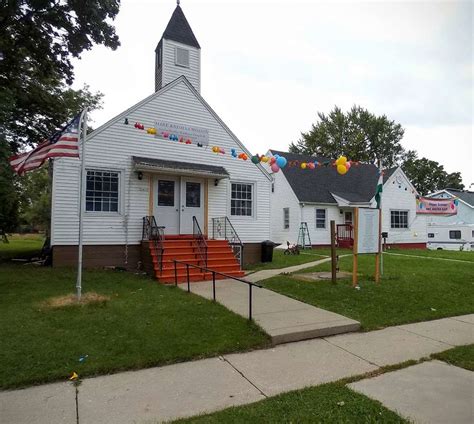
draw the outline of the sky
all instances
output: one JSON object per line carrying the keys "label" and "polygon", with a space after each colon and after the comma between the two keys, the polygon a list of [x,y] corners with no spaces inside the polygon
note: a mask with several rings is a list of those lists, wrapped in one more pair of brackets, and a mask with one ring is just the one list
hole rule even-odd
{"label": "sky", "polygon": [[[402,143],[405,148],[416,150],[420,156],[440,162],[448,172],[461,171],[466,189],[474,180],[473,115],[473,27],[473,1],[325,1],[263,0],[217,1],[181,0],[181,6],[201,47],[201,94],[217,113],[252,153],[264,154],[269,148],[285,150],[316,122],[318,112],[328,113],[336,105],[347,111],[353,105],[359,105],[378,115],[384,115],[403,126],[405,133]],[[96,45],[75,62],[75,89],[88,83],[90,90],[104,93],[103,109],[92,114],[93,126],[97,127],[154,92],[154,51],[176,5],[174,0],[122,0],[120,11],[114,23],[122,45],[115,51]]]}

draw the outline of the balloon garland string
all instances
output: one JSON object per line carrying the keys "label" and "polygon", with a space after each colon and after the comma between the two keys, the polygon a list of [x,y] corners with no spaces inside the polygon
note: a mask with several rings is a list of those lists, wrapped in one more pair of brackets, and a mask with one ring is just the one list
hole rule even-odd
{"label": "balloon garland string", "polygon": [[[308,169],[313,170],[317,168],[331,166],[336,168],[337,172],[341,175],[346,174],[352,166],[358,166],[362,163],[358,161],[349,160],[344,156],[340,156],[337,160],[313,161],[305,161],[293,160],[289,161],[284,157],[277,154],[273,156],[268,156],[256,154],[250,157],[251,162],[255,164],[268,163],[272,172],[277,173],[281,169],[287,167],[298,167],[304,170]],[[192,138],[184,137],[167,131],[159,132],[155,127],[149,127],[145,128],[144,124],[135,121],[134,128],[145,131],[148,134],[161,137],[166,140],[173,141],[189,145],[194,144],[201,148],[205,146],[200,143],[194,143]],[[244,152],[238,153],[236,149],[232,148],[229,153],[232,157],[246,161],[249,159],[248,155]],[[216,154],[226,155],[226,150],[218,146],[212,146],[211,151]],[[124,125],[130,125],[128,118],[125,118]]]}

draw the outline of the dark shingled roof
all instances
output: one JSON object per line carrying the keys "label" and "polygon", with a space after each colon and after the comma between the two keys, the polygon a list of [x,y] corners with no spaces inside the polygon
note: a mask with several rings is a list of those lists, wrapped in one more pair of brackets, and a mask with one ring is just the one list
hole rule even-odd
{"label": "dark shingled roof", "polygon": [[474,207],[474,192],[470,191],[466,191],[455,189],[447,188],[446,191],[462,200],[468,204]]}
{"label": "dark shingled roof", "polygon": [[180,6],[177,5],[165,30],[161,38],[163,38],[171,40],[190,46],[200,49],[200,46],[185,16]]}
{"label": "dark shingled roof", "polygon": [[393,174],[398,168],[399,167],[392,167],[394,168],[389,168],[384,170],[383,183],[385,184],[386,182]]}
{"label": "dark shingled roof", "polygon": [[186,162],[182,162],[159,159],[140,157],[133,156],[132,159],[135,165],[151,169],[155,168],[159,170],[175,171],[187,174],[199,174],[206,176],[220,178],[225,178],[229,177],[227,170],[223,167],[197,163]]}
{"label": "dark shingled roof", "polygon": [[[357,166],[353,165],[345,175],[340,175],[333,166],[324,167],[319,167],[314,170],[303,170],[299,167],[295,167],[287,166],[281,170],[284,174],[293,190],[300,202],[323,203],[337,203],[331,193],[341,197],[351,202],[361,203],[368,202],[374,197],[379,175],[379,171],[375,165],[367,164],[360,164]],[[296,154],[274,150],[270,150],[273,154],[277,154],[285,157],[288,161],[313,162],[316,160],[322,162],[330,160],[325,158]]]}

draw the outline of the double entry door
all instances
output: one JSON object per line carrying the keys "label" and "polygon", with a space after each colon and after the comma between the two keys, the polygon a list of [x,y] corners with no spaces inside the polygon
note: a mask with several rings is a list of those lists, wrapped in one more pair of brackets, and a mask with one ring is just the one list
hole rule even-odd
{"label": "double entry door", "polygon": [[195,178],[176,176],[155,176],[154,181],[153,212],[159,226],[165,226],[165,234],[192,234],[193,230],[193,222],[192,217],[195,215],[203,232],[204,230],[204,180]]}

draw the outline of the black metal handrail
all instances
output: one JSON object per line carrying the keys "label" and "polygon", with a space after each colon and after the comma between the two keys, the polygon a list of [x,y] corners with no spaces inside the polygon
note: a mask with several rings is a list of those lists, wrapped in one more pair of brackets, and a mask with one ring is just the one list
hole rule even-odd
{"label": "black metal handrail", "polygon": [[193,239],[200,257],[201,262],[203,262],[205,266],[207,266],[207,262],[208,248],[206,240],[202,232],[198,222],[195,216],[193,216]]}
{"label": "black metal handrail", "polygon": [[212,233],[213,239],[219,238],[223,238],[228,242],[232,249],[234,255],[239,262],[241,270],[243,266],[243,250],[244,246],[236,231],[228,217],[224,216],[225,217],[218,217],[212,218]]}
{"label": "black metal handrail", "polygon": [[179,285],[178,284],[177,269],[177,263],[182,264],[186,266],[187,286],[187,291],[191,292],[190,286],[190,282],[189,267],[197,268],[206,272],[212,273],[213,301],[216,301],[216,275],[219,275],[229,279],[232,279],[247,284],[249,288],[249,320],[252,320],[252,287],[262,288],[262,286],[243,279],[213,270],[206,267],[201,266],[188,263],[174,259],[174,266],[175,286]]}
{"label": "black metal handrail", "polygon": [[141,220],[143,220],[142,231],[142,240],[152,241],[154,250],[155,250],[157,256],[158,262],[159,271],[162,272],[162,267],[164,248],[163,242],[164,240],[164,227],[157,225],[156,220],[154,216],[146,216]]}

